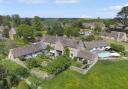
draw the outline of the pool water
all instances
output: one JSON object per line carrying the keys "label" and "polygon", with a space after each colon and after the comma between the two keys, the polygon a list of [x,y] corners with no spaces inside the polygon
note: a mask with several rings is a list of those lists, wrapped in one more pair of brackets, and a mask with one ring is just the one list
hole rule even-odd
{"label": "pool water", "polygon": [[107,51],[99,53],[98,52],[98,56],[101,58],[106,58],[111,56],[111,53],[109,52],[105,52]]}

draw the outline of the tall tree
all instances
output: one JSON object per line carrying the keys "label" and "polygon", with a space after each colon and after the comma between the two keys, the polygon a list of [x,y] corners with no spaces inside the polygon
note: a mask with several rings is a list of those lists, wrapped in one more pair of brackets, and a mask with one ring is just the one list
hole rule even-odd
{"label": "tall tree", "polygon": [[3,31],[3,33],[2,33],[4,37],[9,38],[9,28],[5,28]]}
{"label": "tall tree", "polygon": [[34,39],[34,34],[33,30],[30,26],[26,25],[23,24],[23,25],[18,26],[16,29],[17,37],[22,38],[24,38],[24,40],[31,41],[35,40]]}
{"label": "tall tree", "polygon": [[12,14],[12,19],[13,25],[17,27],[18,26],[20,25],[21,21],[20,20],[20,16],[17,14],[13,15]]}
{"label": "tall tree", "polygon": [[3,15],[2,17],[0,14],[0,26],[2,23]]}
{"label": "tall tree", "polygon": [[31,26],[31,19],[29,18],[24,18],[21,20],[21,24],[25,24]]}
{"label": "tall tree", "polygon": [[120,12],[119,11],[116,18],[123,24],[123,25],[128,26],[128,6],[126,6],[122,8]]}
{"label": "tall tree", "polygon": [[11,24],[11,17],[7,15],[8,16],[4,16],[3,18],[3,22],[2,20],[4,26],[6,26],[10,27],[11,26],[10,22]]}
{"label": "tall tree", "polygon": [[33,22],[32,26],[33,24],[33,29],[37,31],[41,31],[42,27],[41,20],[41,18],[37,16],[35,16]]}

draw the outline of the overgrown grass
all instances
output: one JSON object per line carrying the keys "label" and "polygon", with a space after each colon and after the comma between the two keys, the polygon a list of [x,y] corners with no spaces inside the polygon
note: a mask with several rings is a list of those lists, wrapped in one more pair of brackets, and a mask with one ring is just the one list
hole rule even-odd
{"label": "overgrown grass", "polygon": [[76,72],[68,70],[60,74],[53,79],[45,82],[42,86],[43,89],[128,89],[128,61],[111,61],[105,60],[103,61],[99,61],[86,75],[82,75]]}

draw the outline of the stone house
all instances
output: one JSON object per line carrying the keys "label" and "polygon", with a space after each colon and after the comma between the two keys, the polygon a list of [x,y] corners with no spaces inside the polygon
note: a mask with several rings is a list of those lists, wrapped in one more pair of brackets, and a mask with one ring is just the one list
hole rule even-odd
{"label": "stone house", "polygon": [[119,41],[127,41],[128,39],[127,38],[127,34],[125,32],[121,32],[113,31],[111,32],[103,32],[101,33],[101,37],[109,39],[111,39]]}
{"label": "stone house", "polygon": [[12,26],[9,32],[9,36],[11,40],[14,40],[14,36],[16,33],[16,29],[13,27]]}
{"label": "stone house", "polygon": [[64,52],[65,48],[69,48],[70,52],[70,57],[73,58],[77,56],[77,53],[78,49],[84,49],[84,45],[82,41],[80,40],[78,40],[66,38],[62,37],[64,38],[59,38],[57,42],[56,43],[55,48],[56,52],[56,56],[57,56],[61,53],[62,55]]}
{"label": "stone house", "polygon": [[[73,58],[77,58],[78,62],[84,62],[84,60],[88,62],[88,60],[92,61],[96,59],[98,57],[94,55],[96,54],[94,54],[88,51],[84,51],[86,50],[85,47],[84,43],[80,40],[65,38],[67,37],[60,37],[50,36],[46,36],[40,41],[43,42],[47,45],[49,45],[53,47],[53,48],[54,49],[49,52],[52,53],[52,57],[53,55],[55,56],[59,56],[64,54],[65,48],[68,48],[70,51],[70,57]],[[86,54],[87,52],[87,56]],[[92,57],[94,58],[91,58]]]}
{"label": "stone house", "polygon": [[94,32],[92,30],[88,29],[80,29],[80,33],[79,31],[80,35],[88,36],[92,34]]}
{"label": "stone house", "polygon": [[17,58],[22,57],[28,58],[38,56],[36,55],[44,53],[44,51],[46,48],[47,47],[39,42],[37,43],[31,44],[23,47],[19,47],[12,49],[10,49],[9,53],[8,58],[14,60]]}
{"label": "stone house", "polygon": [[105,50],[106,48],[110,48],[110,47],[105,41],[101,40],[99,41],[94,41],[88,42],[84,42],[85,48],[91,51],[100,50]]}
{"label": "stone house", "polygon": [[79,50],[77,54],[77,61],[80,62],[88,64],[91,64],[98,59],[98,55],[97,55],[86,50]]}
{"label": "stone house", "polygon": [[101,28],[103,30],[107,29],[106,28],[104,23],[100,22],[91,22],[89,23],[84,23],[82,24],[83,28],[91,29],[95,29],[97,27]]}
{"label": "stone house", "polygon": [[41,38],[41,42],[45,44],[46,45],[48,45],[54,48],[57,40],[58,40],[58,37],[49,35],[47,35]]}
{"label": "stone house", "polygon": [[2,33],[4,29],[4,26],[2,24],[0,27],[0,33]]}

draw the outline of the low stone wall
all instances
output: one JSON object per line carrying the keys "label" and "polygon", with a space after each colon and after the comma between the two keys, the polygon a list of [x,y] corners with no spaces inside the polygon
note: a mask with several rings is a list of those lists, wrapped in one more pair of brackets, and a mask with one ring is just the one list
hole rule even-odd
{"label": "low stone wall", "polygon": [[85,74],[86,72],[86,70],[75,66],[71,66],[70,69],[71,70],[76,71],[82,74]]}
{"label": "low stone wall", "polygon": [[31,74],[36,76],[37,77],[42,79],[43,80],[49,80],[53,78],[54,76],[55,75],[51,75],[46,72],[42,71],[38,69],[32,69],[30,72]]}
{"label": "low stone wall", "polygon": [[82,74],[86,74],[96,63],[98,60],[98,59],[94,61],[88,68],[84,69],[74,66],[72,66],[68,69],[81,73]]}

